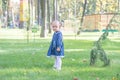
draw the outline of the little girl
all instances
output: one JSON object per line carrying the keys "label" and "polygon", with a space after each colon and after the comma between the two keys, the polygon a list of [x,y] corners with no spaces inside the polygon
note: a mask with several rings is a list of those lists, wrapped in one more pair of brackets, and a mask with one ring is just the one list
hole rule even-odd
{"label": "little girl", "polygon": [[53,28],[54,33],[50,46],[48,51],[47,56],[55,56],[55,62],[53,67],[55,68],[53,69],[60,70],[61,70],[62,62],[61,58],[64,57],[64,47],[62,34],[60,30],[60,28],[61,26],[59,21],[53,21],[51,25],[52,25],[52,30]]}

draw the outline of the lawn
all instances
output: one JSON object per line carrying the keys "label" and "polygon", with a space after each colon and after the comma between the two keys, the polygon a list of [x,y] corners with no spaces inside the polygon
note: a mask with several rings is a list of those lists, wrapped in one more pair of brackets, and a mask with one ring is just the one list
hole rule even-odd
{"label": "lawn", "polygon": [[90,49],[91,49],[93,45],[93,41],[73,40],[64,40],[65,48],[65,58],[63,58],[63,63],[62,70],[59,72],[53,70],[52,68],[54,60],[54,58],[47,58],[46,56],[47,50],[49,46],[50,40],[46,39],[39,39],[41,40],[36,40],[35,42],[32,40],[31,39],[29,43],[26,42],[26,40],[0,40],[0,80],[74,80],[72,79],[77,78],[80,80],[98,80],[97,77],[100,80],[112,80],[113,77],[117,77],[116,76],[118,73],[120,78],[120,42],[113,42],[108,40],[103,43],[103,47],[111,61],[111,62],[110,66],[104,67],[102,67],[102,62],[98,60],[98,62],[93,66],[89,66],[89,61]]}

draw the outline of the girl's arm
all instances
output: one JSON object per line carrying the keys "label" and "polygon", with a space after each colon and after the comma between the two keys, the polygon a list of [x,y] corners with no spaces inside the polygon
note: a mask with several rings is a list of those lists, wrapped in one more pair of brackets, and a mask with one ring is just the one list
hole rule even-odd
{"label": "girl's arm", "polygon": [[57,51],[60,51],[62,44],[62,33],[58,33],[57,40]]}

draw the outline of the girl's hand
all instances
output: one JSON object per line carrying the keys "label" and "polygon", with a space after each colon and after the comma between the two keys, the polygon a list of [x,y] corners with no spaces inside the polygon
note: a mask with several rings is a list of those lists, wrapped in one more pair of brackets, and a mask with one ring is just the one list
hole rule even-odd
{"label": "girl's hand", "polygon": [[60,50],[59,46],[57,49],[58,53]]}

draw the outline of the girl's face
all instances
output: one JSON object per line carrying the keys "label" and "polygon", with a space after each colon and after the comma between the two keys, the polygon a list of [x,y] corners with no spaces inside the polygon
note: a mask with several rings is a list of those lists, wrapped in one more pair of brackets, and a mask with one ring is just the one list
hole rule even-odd
{"label": "girl's face", "polygon": [[52,23],[52,28],[54,32],[55,30],[55,32],[60,30],[60,26],[59,22],[56,22],[56,21]]}

